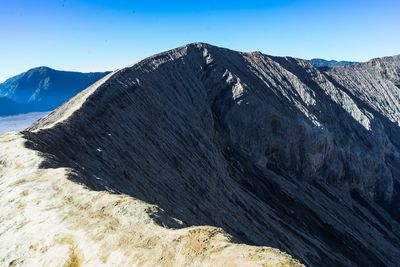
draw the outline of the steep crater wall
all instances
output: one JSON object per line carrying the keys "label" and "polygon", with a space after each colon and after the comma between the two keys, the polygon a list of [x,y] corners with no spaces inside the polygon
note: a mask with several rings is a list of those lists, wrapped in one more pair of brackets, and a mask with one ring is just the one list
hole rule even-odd
{"label": "steep crater wall", "polygon": [[221,227],[238,242],[279,247],[311,266],[335,266],[339,265],[360,266],[371,264],[378,266],[393,266],[399,257],[400,239],[399,224],[395,219],[396,207],[391,210],[392,216],[373,201],[378,195],[385,208],[396,199],[398,162],[396,143],[391,141],[399,131],[387,118],[374,116],[377,111],[366,105],[360,105],[360,100],[337,87],[328,77],[303,60],[269,57],[257,52],[246,54],[202,44],[194,44],[157,55],[133,66],[114,73],[97,87],[79,95],[69,103],[82,102],[77,110],[68,114],[68,103],[24,133],[29,142],[28,146],[44,153],[48,161],[43,167],[70,167],[73,171],[71,178],[93,189],[127,194],[158,206],[185,225],[212,225]]}

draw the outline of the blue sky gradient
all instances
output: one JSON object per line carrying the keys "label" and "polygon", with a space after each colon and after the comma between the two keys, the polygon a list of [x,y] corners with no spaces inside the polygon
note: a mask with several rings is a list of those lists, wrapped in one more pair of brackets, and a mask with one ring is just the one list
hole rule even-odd
{"label": "blue sky gradient", "polygon": [[11,76],[31,68],[43,65],[62,70],[91,71],[111,70],[129,65],[150,55],[188,43],[201,41],[241,51],[252,51],[256,50],[273,55],[286,55],[309,59],[317,57],[328,59],[364,61],[372,58],[400,53],[400,1],[394,0],[281,0],[252,0],[240,1],[230,0],[176,1],[154,1],[56,0],[0,0],[0,82]]}

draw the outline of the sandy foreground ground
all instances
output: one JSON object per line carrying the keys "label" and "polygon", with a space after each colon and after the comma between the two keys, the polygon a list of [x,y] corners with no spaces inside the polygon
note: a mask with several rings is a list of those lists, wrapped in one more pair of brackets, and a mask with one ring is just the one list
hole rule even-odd
{"label": "sandy foreground ground", "polygon": [[279,250],[267,247],[257,247],[231,243],[229,237],[219,228],[205,226],[176,229],[170,229],[159,225],[154,222],[150,215],[157,213],[158,218],[166,221],[175,219],[169,218],[157,207],[140,201],[129,196],[93,191],[71,181],[67,178],[69,170],[64,168],[50,169],[39,168],[43,158],[35,151],[25,148],[25,140],[21,135],[13,133],[0,135],[0,266],[302,266],[299,262]]}

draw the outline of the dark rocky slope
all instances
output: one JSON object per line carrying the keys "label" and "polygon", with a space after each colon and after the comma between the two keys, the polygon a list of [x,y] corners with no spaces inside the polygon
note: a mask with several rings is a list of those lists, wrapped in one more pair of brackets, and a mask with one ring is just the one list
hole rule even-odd
{"label": "dark rocky slope", "polygon": [[[42,168],[69,167],[74,171],[71,178],[93,189],[126,194],[157,205],[169,215],[182,221],[186,225],[210,225],[222,227],[239,242],[280,248],[310,266],[396,266],[400,260],[399,189],[399,144],[398,109],[385,106],[390,103],[384,91],[387,83],[394,95],[400,91],[395,85],[400,63],[397,57],[380,60],[392,66],[376,80],[375,72],[385,71],[386,67],[377,70],[372,63],[323,73],[304,60],[273,57],[256,52],[242,53],[203,44],[191,44],[147,59],[135,65],[111,74],[101,82],[89,88],[23,133],[29,141],[28,146],[44,153],[47,161]],[[380,95],[370,95],[359,86],[370,86],[379,91]],[[374,88],[374,82],[382,84],[382,88]],[[179,227],[172,221],[166,227]],[[376,103],[382,99],[388,103]]]}

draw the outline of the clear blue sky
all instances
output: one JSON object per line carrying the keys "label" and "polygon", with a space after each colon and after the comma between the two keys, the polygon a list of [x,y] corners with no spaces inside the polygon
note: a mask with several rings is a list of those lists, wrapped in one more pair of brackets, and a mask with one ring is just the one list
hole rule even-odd
{"label": "clear blue sky", "polygon": [[129,65],[147,56],[188,43],[200,41],[243,51],[259,50],[267,54],[292,56],[309,59],[315,57],[330,59],[364,61],[374,57],[400,54],[400,0],[260,0],[230,1],[220,0],[187,1],[168,0],[158,1],[144,0],[140,1],[100,0],[0,0],[0,82],[11,76],[33,67],[44,65],[63,70],[92,71],[111,70]]}

